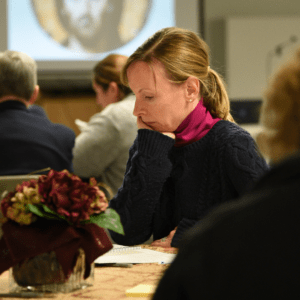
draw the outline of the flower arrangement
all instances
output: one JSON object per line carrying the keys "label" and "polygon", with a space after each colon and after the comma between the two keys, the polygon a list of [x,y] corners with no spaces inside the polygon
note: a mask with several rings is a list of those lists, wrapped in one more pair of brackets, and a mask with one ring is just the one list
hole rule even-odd
{"label": "flower arrangement", "polygon": [[52,219],[63,220],[74,226],[78,226],[88,223],[94,223],[101,227],[116,231],[121,234],[124,234],[122,226],[118,214],[112,209],[107,209],[108,202],[104,192],[100,190],[95,179],[91,178],[89,184],[84,182],[77,176],[72,174],[65,170],[58,172],[51,169],[47,175],[41,175],[38,180],[31,180],[18,184],[14,192],[10,192],[1,202],[1,210],[5,218],[2,223],[10,219],[22,225],[28,225],[37,220],[37,217]]}
{"label": "flower arrangement", "polygon": [[11,267],[19,266],[31,259],[45,253],[54,253],[62,269],[65,279],[69,278],[74,268],[79,250],[85,253],[85,266],[84,279],[90,275],[90,266],[95,259],[112,248],[111,242],[103,228],[113,230],[120,234],[125,234],[118,214],[112,209],[108,208],[108,201],[103,191],[98,188],[96,180],[92,178],[89,183],[84,182],[77,176],[65,170],[58,172],[51,169],[47,175],[42,175],[36,180],[26,181],[16,186],[15,190],[7,194],[1,201],[1,211],[3,216],[1,220],[3,235],[0,239],[0,274]]}

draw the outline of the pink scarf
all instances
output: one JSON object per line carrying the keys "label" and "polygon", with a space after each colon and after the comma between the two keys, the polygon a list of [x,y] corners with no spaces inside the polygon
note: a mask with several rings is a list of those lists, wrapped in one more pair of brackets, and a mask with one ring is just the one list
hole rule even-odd
{"label": "pink scarf", "polygon": [[187,145],[199,140],[206,135],[209,131],[217,122],[221,120],[220,118],[213,118],[210,113],[203,104],[203,99],[201,99],[194,110],[188,115],[178,127],[174,133],[176,137],[175,142],[175,147],[179,147]]}

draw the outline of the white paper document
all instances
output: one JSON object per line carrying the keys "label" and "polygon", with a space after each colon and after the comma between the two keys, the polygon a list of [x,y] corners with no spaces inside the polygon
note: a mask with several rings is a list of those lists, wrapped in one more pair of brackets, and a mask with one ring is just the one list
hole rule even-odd
{"label": "white paper document", "polygon": [[81,132],[85,130],[88,126],[87,123],[88,125],[88,123],[79,119],[75,119],[75,123],[78,127]]}
{"label": "white paper document", "polygon": [[129,263],[134,264],[149,263],[170,264],[173,260],[175,258],[176,254],[165,253],[148,249],[145,249],[141,247],[130,247],[117,245],[113,245],[113,248],[109,251],[95,260],[95,264],[100,264],[123,263]]}

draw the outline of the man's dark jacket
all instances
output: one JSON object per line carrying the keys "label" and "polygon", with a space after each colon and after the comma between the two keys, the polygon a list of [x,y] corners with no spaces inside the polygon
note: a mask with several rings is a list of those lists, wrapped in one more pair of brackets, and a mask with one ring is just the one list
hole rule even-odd
{"label": "man's dark jacket", "polygon": [[69,128],[60,124],[55,124],[50,121],[41,107],[35,105],[28,109],[21,101],[10,100],[0,103],[0,175],[10,175],[27,174],[33,171],[49,167],[58,171],[65,169],[73,172],[72,158],[73,160],[72,151],[75,140],[75,133]]}

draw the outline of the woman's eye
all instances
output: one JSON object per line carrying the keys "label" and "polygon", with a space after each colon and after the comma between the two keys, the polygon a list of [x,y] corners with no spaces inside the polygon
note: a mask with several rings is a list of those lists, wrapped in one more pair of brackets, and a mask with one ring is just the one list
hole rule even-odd
{"label": "woman's eye", "polygon": [[154,96],[145,96],[145,99],[151,100],[153,97]]}

